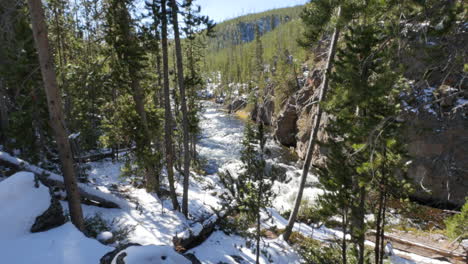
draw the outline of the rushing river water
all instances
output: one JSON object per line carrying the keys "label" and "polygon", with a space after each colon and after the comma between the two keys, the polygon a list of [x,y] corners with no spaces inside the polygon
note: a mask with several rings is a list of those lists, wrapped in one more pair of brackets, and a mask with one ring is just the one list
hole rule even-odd
{"label": "rushing river water", "polygon": [[[210,174],[215,174],[220,171],[229,170],[232,174],[236,174],[241,164],[240,158],[241,144],[243,138],[244,122],[234,116],[229,114],[222,109],[222,106],[208,101],[204,103],[204,110],[202,115],[201,126],[202,135],[198,145],[198,153],[207,160],[207,172]],[[266,145],[267,161],[271,165],[275,167],[281,172],[279,176],[280,180],[276,182],[274,186],[276,195],[273,205],[277,210],[281,211],[288,210],[292,207],[300,180],[301,169],[300,164],[293,156],[288,149],[281,146],[269,137]],[[312,201],[321,190],[313,187],[317,184],[317,179],[310,173],[304,193],[304,199]]]}

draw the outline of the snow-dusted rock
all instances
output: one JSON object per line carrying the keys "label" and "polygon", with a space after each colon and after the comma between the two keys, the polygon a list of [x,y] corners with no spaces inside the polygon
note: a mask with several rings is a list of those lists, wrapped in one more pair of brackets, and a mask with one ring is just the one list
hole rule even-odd
{"label": "snow-dusted rock", "polygon": [[43,232],[62,225],[66,223],[66,219],[64,215],[62,206],[58,200],[52,197],[51,199],[51,203],[48,209],[42,214],[36,218],[35,222],[31,228],[31,232]]}
{"label": "snow-dusted rock", "polygon": [[104,244],[109,244],[113,243],[114,239],[114,237],[112,233],[108,231],[104,231],[104,232],[99,233],[97,237],[97,240]]}
{"label": "snow-dusted rock", "polygon": [[172,247],[168,246],[161,245],[157,246],[157,245],[140,246],[137,244],[128,244],[117,249],[105,255],[101,260],[100,264],[152,264],[156,263],[161,264],[191,264],[192,262],[182,255],[176,252]]}

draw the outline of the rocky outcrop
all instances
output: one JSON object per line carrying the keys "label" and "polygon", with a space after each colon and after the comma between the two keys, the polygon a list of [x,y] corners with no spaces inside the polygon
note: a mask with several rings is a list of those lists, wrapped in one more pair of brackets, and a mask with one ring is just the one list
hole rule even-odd
{"label": "rocky outcrop", "polygon": [[252,110],[250,114],[252,121],[259,122],[261,122],[266,125],[270,126],[273,124],[274,120],[274,103],[270,97],[269,97],[265,99],[264,98],[263,103],[255,105],[254,109]]}
{"label": "rocky outcrop", "polygon": [[227,107],[228,111],[231,113],[235,112],[243,108],[247,105],[247,102],[244,98],[238,97],[234,99],[233,100]]}
{"label": "rocky outcrop", "polygon": [[412,159],[412,163],[408,171],[408,175],[415,183],[416,191],[413,195],[414,198],[436,206],[447,207],[458,207],[464,204],[465,199],[468,195],[468,121],[465,116],[468,112],[466,109],[464,113],[460,111],[449,118],[439,117],[430,113],[423,113],[410,115],[407,119],[407,124],[405,134],[408,144],[408,153]]}
{"label": "rocky outcrop", "polygon": [[296,147],[296,143],[297,125],[296,123],[298,118],[296,107],[293,103],[288,102],[283,108],[276,120],[274,132],[274,136],[276,140],[280,142],[282,145],[290,147]]}
{"label": "rocky outcrop", "polygon": [[60,203],[57,199],[53,198],[51,200],[51,204],[47,210],[41,215],[37,217],[30,231],[33,233],[46,231],[59,226],[63,225],[66,221],[66,219],[63,213],[63,209]]}

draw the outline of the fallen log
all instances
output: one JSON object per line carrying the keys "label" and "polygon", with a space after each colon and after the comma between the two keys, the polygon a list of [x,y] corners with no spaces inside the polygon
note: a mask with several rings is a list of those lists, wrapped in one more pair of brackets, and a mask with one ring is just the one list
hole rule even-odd
{"label": "fallen log", "polygon": [[[0,165],[13,169],[17,171],[26,171],[31,172],[36,175],[36,176],[41,183],[50,188],[57,188],[64,189],[63,177],[51,172],[36,166],[32,165],[25,161],[14,157],[5,152],[0,151]],[[116,202],[109,200],[113,198],[110,195],[100,192],[89,187],[83,184],[79,184],[78,188],[82,199],[82,202],[86,204],[93,205],[106,208],[120,208]],[[109,196],[106,199],[105,196]]]}
{"label": "fallen log", "polygon": [[214,231],[217,225],[226,216],[233,210],[231,209],[227,209],[219,213],[216,213],[205,219],[194,223],[190,227],[179,233],[173,238],[173,244],[176,251],[183,253],[203,243]]}
{"label": "fallen log", "polygon": [[[384,236],[386,240],[393,242],[393,247],[400,250],[431,258],[444,257],[450,259],[456,263],[466,263],[467,259],[467,256],[463,254],[457,252],[435,247],[425,244],[404,239],[405,238],[398,237],[394,235],[389,234],[385,234]],[[375,230],[371,230],[367,233],[371,236],[370,239],[372,241],[376,234]]]}
{"label": "fallen log", "polygon": [[74,157],[74,160],[77,162],[81,163],[98,161],[107,158],[114,158],[115,154],[118,154],[130,151],[133,148],[127,148],[119,150],[117,152],[109,151],[92,154],[87,155],[79,157]]}

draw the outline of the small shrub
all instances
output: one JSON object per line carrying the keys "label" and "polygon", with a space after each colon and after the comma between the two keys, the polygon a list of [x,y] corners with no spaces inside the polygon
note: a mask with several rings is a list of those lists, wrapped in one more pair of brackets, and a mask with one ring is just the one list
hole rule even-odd
{"label": "small shrub", "polygon": [[448,218],[445,222],[446,226],[446,231],[448,236],[453,239],[460,237],[460,239],[468,239],[468,198],[467,200],[462,208],[461,213]]}
{"label": "small shrub", "polygon": [[132,225],[126,225],[116,218],[110,220],[104,219],[100,213],[96,213],[95,215],[86,217],[84,220],[85,224],[85,231],[87,236],[95,238],[102,232],[107,231],[112,232],[114,241],[120,244],[128,242],[128,238],[129,234],[133,232],[136,226]]}
{"label": "small shrub", "polygon": [[332,243],[329,244],[320,242],[304,236],[297,232],[293,232],[290,238],[290,242],[295,245],[298,249],[299,254],[302,256],[304,263],[323,264],[332,264],[341,263],[341,251],[340,247],[336,244]]}

